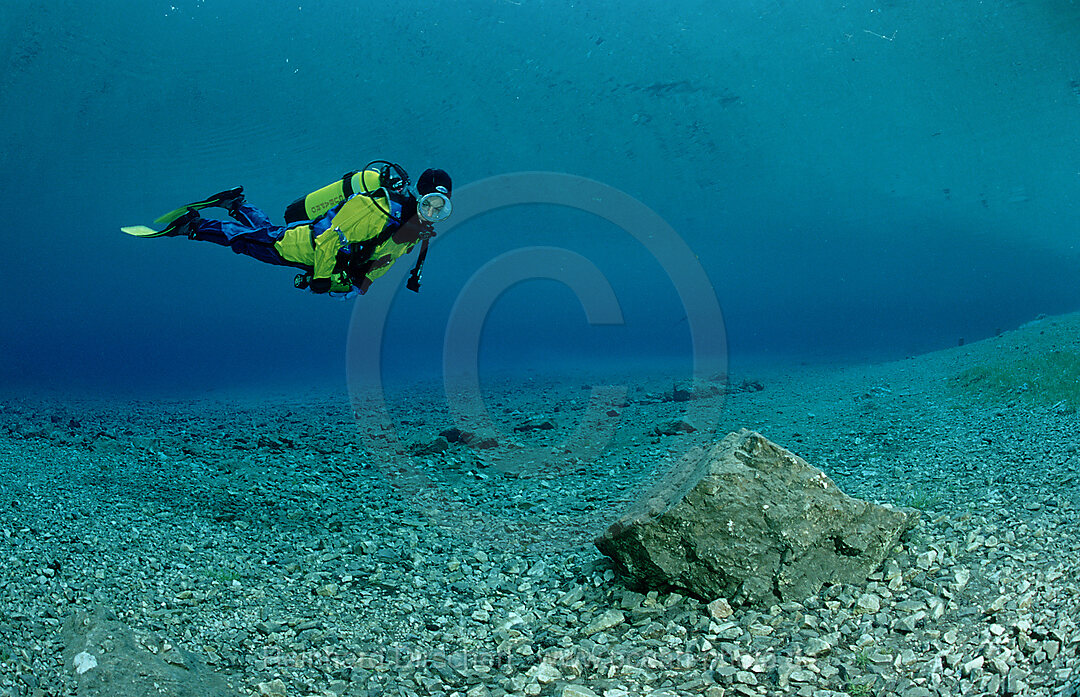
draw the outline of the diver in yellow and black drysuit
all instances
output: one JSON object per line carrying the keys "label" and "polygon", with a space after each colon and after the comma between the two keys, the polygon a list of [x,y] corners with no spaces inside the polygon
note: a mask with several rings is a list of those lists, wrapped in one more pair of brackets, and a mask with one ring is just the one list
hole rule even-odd
{"label": "diver in yellow and black drysuit", "polygon": [[[342,179],[292,203],[285,212],[286,226],[275,226],[264,212],[246,203],[241,186],[215,195],[190,207],[160,232],[140,236],[186,236],[191,239],[212,242],[267,263],[295,267],[305,271],[294,278],[296,287],[318,293],[363,293],[400,257],[421,243],[421,251],[407,286],[418,292],[420,275],[429,240],[434,234],[433,225],[449,216],[452,181],[443,169],[426,169],[412,188],[403,169],[392,163],[377,160],[358,172],[347,173]],[[206,207],[223,207],[237,223],[200,217],[199,210]]]}

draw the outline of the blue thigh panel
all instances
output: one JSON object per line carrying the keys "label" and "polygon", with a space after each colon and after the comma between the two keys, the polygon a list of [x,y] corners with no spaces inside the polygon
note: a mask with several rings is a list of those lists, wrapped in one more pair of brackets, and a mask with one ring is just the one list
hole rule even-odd
{"label": "blue thigh panel", "polygon": [[273,245],[283,236],[285,228],[273,225],[268,217],[264,212],[245,203],[238,207],[236,214],[239,219],[244,220],[246,224],[208,219],[199,219],[194,239],[230,247],[235,253],[249,256],[265,263],[308,269],[306,265],[283,259]]}

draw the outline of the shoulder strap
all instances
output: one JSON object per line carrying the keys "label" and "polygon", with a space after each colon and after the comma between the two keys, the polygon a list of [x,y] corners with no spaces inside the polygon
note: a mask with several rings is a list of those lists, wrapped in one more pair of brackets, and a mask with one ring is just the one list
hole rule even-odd
{"label": "shoulder strap", "polygon": [[346,200],[352,196],[355,192],[353,188],[352,180],[354,176],[360,172],[357,171],[353,171],[347,172],[342,176],[342,188]]}

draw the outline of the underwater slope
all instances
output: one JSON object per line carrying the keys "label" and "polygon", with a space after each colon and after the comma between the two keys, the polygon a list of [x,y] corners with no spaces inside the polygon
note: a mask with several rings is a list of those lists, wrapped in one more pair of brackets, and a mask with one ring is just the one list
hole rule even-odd
{"label": "underwater slope", "polygon": [[[48,694],[68,693],[80,679],[64,655],[62,623],[74,611],[105,605],[151,647],[166,640],[253,693],[366,695],[399,688],[418,694],[731,694],[786,695],[804,689],[862,694],[947,695],[974,693],[1068,695],[1080,657],[1080,534],[1075,513],[1080,475],[1076,410],[1029,387],[1044,382],[1042,357],[1075,349],[1077,316],[1047,318],[994,339],[890,364],[837,367],[779,366],[732,378],[739,391],[708,390],[689,402],[665,373],[590,377],[511,376],[484,384],[495,440],[457,440],[415,456],[456,424],[438,385],[419,385],[391,396],[392,429],[354,414],[340,395],[155,402],[11,398],[0,409],[0,525],[10,572],[0,595],[0,686],[35,685]],[[851,495],[920,507],[926,515],[866,586],[831,586],[814,598],[762,611],[703,604],[671,593],[643,594],[624,586],[590,541],[686,448],[718,438],[736,426],[750,426],[826,470]],[[657,428],[687,415],[686,404],[707,407],[694,432]],[[612,437],[576,424],[619,418]],[[626,388],[590,401],[591,389],[606,382]],[[599,441],[583,448],[579,440],[590,432]]]}

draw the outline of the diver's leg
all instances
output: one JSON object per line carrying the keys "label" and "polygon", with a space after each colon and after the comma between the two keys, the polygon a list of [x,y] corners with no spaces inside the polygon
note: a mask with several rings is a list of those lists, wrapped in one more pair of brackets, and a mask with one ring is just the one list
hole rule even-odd
{"label": "diver's leg", "polygon": [[231,247],[235,241],[242,239],[254,240],[264,244],[272,244],[281,238],[284,229],[274,225],[262,211],[243,203],[237,210],[241,222],[235,222],[201,218],[196,211],[188,215],[193,215],[192,227],[188,234],[191,239],[211,242]]}
{"label": "diver's leg", "polygon": [[235,223],[197,217],[187,233],[189,239],[209,242],[229,247],[233,238],[245,233],[248,229]]}
{"label": "diver's leg", "polygon": [[309,269],[309,267],[299,263],[286,260],[280,255],[272,242],[267,242],[256,237],[242,236],[234,239],[229,245],[235,253],[248,256],[269,264],[294,267],[294,268]]}
{"label": "diver's leg", "polygon": [[229,209],[229,215],[242,224],[252,228],[273,228],[275,227],[268,217],[263,211],[248,204],[241,198],[239,203],[234,207]]}
{"label": "diver's leg", "polygon": [[265,263],[302,268],[308,268],[301,264],[284,260],[277,251],[275,244],[283,235],[285,228],[273,225],[263,212],[245,204],[239,207],[238,211],[253,224],[251,225],[199,218],[191,239],[210,242],[229,247],[236,253],[254,258]]}
{"label": "diver's leg", "polygon": [[[236,236],[259,231],[274,231],[278,229],[264,212],[246,203],[242,194],[238,194],[236,198],[231,199],[220,204],[239,224],[201,218],[197,209],[189,208],[187,212],[171,221],[163,232],[164,236],[177,236],[186,235],[193,238],[225,244],[220,239],[223,234],[227,240]],[[211,200],[228,192],[224,192],[206,200]],[[281,238],[279,233],[275,240]]]}

